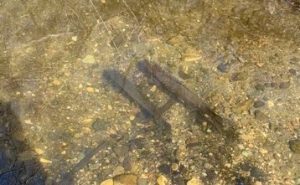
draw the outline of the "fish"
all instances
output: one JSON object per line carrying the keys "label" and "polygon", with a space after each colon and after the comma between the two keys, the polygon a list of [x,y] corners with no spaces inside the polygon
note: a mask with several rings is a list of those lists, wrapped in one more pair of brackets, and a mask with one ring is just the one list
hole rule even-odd
{"label": "fish", "polygon": [[159,132],[168,131],[168,133],[171,129],[171,127],[169,123],[165,121],[162,117],[162,113],[168,109],[170,102],[166,105],[158,108],[154,105],[139,92],[138,87],[134,84],[118,71],[116,70],[105,70],[103,74],[104,79],[109,80],[110,80],[116,85],[132,100],[138,105],[139,105],[141,109],[144,113],[149,115],[153,118],[155,123],[159,126]]}
{"label": "fish", "polygon": [[206,121],[212,125],[217,131],[221,133],[223,129],[223,121],[222,117],[215,113],[203,100],[190,90],[181,82],[175,77],[155,63],[154,62],[150,62],[146,60],[142,60],[137,63],[138,69],[151,79],[159,86],[163,87],[167,91],[172,94],[170,96],[176,98],[177,100],[185,105],[187,105],[197,112],[202,120]]}

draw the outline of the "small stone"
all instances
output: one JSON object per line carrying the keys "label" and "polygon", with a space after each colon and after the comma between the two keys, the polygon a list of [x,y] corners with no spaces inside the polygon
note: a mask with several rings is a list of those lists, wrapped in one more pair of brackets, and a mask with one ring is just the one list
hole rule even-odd
{"label": "small stone", "polygon": [[108,179],[100,183],[100,185],[114,185],[113,179]]}
{"label": "small stone", "polygon": [[95,59],[93,55],[87,55],[82,61],[84,62],[82,63],[93,64],[95,63]]}
{"label": "small stone", "polygon": [[111,105],[108,105],[108,110],[112,110],[113,109]]}
{"label": "small stone", "polygon": [[281,82],[279,85],[280,90],[281,89],[285,89],[289,88],[290,84],[290,82]]}
{"label": "small stone", "polygon": [[35,148],[34,151],[39,155],[44,154],[44,150],[43,150],[39,148]]}
{"label": "small stone", "polygon": [[172,163],[171,167],[172,169],[172,171],[179,171],[179,165],[176,163]]}
{"label": "small stone", "polygon": [[163,164],[158,167],[158,168],[160,172],[166,175],[170,175],[171,173],[171,166],[167,164]]}
{"label": "small stone", "polygon": [[56,86],[59,86],[61,83],[62,82],[56,79],[54,80],[53,80],[52,84]]}
{"label": "small stone", "polygon": [[267,104],[269,108],[275,107],[274,106],[274,102],[270,100],[266,102],[268,103]]}
{"label": "small stone", "polygon": [[153,86],[152,86],[150,90],[151,92],[155,92],[157,90],[157,86],[155,85]]}
{"label": "small stone", "polygon": [[72,36],[72,38],[70,38],[74,41],[77,41],[77,36]]}
{"label": "small stone", "polygon": [[96,119],[92,124],[92,128],[96,131],[101,131],[106,130],[109,124],[107,121],[97,118]]}
{"label": "small stone", "polygon": [[136,185],[137,183],[137,176],[136,176],[132,174],[122,174],[124,175],[119,175],[114,177],[114,184],[112,185]]}
{"label": "small stone", "polygon": [[253,106],[254,108],[258,108],[264,106],[265,104],[263,101],[259,100],[258,100],[254,102]]}
{"label": "small stone", "polygon": [[297,73],[298,72],[294,69],[289,69],[289,73],[293,75],[296,75]]}
{"label": "small stone", "polygon": [[256,185],[263,185],[262,182],[258,181],[257,181],[253,184]]}
{"label": "small stone", "polygon": [[167,185],[168,184],[168,180],[165,176],[161,175],[157,178],[157,184],[160,185]]}
{"label": "small stone", "polygon": [[130,121],[133,121],[135,118],[136,117],[132,115],[129,117]]}
{"label": "small stone", "polygon": [[203,184],[200,180],[200,179],[194,177],[186,183],[188,184],[186,185],[203,185]]}
{"label": "small stone", "polygon": [[86,90],[87,92],[92,93],[94,92],[94,88],[92,87],[87,87]]}
{"label": "small stone", "polygon": [[44,158],[40,158],[40,160],[39,160],[41,163],[50,164],[53,162],[49,160]]}
{"label": "small stone", "polygon": [[33,124],[31,120],[29,119],[25,120],[24,121],[25,124],[31,124],[29,125]]}
{"label": "small stone", "polygon": [[289,146],[292,152],[297,153],[295,154],[300,154],[300,139],[295,139],[297,140],[293,140],[289,141]]}
{"label": "small stone", "polygon": [[227,73],[229,70],[229,64],[224,63],[220,63],[217,67],[218,70],[223,73]]}
{"label": "small stone", "polygon": [[261,148],[260,150],[259,148],[259,152],[262,154],[267,154],[269,152],[265,149]]}

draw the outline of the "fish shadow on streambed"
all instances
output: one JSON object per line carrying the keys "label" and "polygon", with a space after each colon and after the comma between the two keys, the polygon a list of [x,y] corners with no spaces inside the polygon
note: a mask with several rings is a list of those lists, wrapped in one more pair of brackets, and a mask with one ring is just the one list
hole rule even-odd
{"label": "fish shadow on streambed", "polygon": [[[46,176],[41,164],[35,156],[33,152],[25,141],[20,139],[22,135],[22,128],[20,122],[18,118],[12,110],[16,108],[16,104],[9,102],[4,102],[0,101],[0,184],[7,185],[24,185],[22,184],[31,185],[44,185],[46,180]],[[32,157],[26,157],[26,159],[21,159],[21,154],[24,152],[28,152],[33,153]]]}

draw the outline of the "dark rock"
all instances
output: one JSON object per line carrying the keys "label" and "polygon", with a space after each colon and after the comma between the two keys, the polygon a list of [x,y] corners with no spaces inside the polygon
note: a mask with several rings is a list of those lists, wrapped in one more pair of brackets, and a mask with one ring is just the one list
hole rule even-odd
{"label": "dark rock", "polygon": [[285,89],[289,88],[290,84],[290,82],[281,82],[279,85],[280,90],[281,89]]}
{"label": "dark rock", "polygon": [[167,164],[163,164],[158,167],[158,168],[160,172],[166,175],[170,175],[172,172],[171,166]]}
{"label": "dark rock", "polygon": [[294,69],[289,69],[289,73],[293,75],[296,75],[297,73],[298,72]]}
{"label": "dark rock", "polygon": [[218,70],[223,73],[227,73],[229,70],[229,64],[224,63],[220,63],[217,67]]}
{"label": "dark rock", "polygon": [[129,141],[129,146],[130,150],[135,149],[142,149],[144,145],[144,138],[135,138],[137,139],[133,139]]}
{"label": "dark rock", "polygon": [[265,104],[263,101],[259,100],[258,100],[254,102],[253,106],[254,108],[258,108],[264,106]]}
{"label": "dark rock", "polygon": [[102,119],[97,118],[92,124],[92,128],[96,131],[101,131],[106,130],[109,124],[108,122]]}
{"label": "dark rock", "polygon": [[274,82],[271,82],[271,87],[274,88],[278,88],[279,84]]}
{"label": "dark rock", "polygon": [[260,91],[264,91],[265,87],[263,84],[256,84],[255,87],[256,90]]}
{"label": "dark rock", "polygon": [[297,153],[295,154],[300,154],[300,139],[295,139],[297,140],[293,140],[289,141],[289,146],[292,152]]}

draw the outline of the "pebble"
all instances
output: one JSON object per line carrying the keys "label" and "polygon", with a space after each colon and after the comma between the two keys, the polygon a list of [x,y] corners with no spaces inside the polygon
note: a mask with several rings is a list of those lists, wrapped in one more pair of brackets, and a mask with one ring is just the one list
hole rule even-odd
{"label": "pebble", "polygon": [[88,87],[87,86],[86,91],[90,93],[94,93],[94,91],[95,91],[93,87]]}
{"label": "pebble", "polygon": [[62,82],[56,79],[54,80],[53,80],[52,84],[56,86],[59,86],[61,83]]}
{"label": "pebble", "polygon": [[77,39],[77,36],[72,36],[72,38],[70,38],[74,41],[77,41],[78,37]]}
{"label": "pebble", "polygon": [[163,164],[158,167],[158,168],[160,172],[166,175],[172,174],[171,173],[172,170],[170,165],[166,164]]}
{"label": "pebble", "polygon": [[99,118],[95,118],[97,119],[92,123],[92,127],[95,131],[99,131],[107,129],[107,128],[109,124],[108,122]]}
{"label": "pebble", "polygon": [[113,179],[106,179],[108,180],[104,180],[104,181],[99,184],[101,185],[114,185]]}
{"label": "pebble", "polygon": [[300,139],[295,139],[297,140],[290,140],[289,142],[289,146],[292,152],[297,153],[295,154],[300,154]]}
{"label": "pebble", "polygon": [[188,181],[187,184],[188,185],[203,185],[203,184],[200,180],[200,179],[194,177]]}
{"label": "pebble", "polygon": [[157,90],[157,86],[155,85],[153,85],[150,90],[151,92],[155,92]]}
{"label": "pebble", "polygon": [[43,150],[39,148],[35,148],[34,151],[39,155],[44,154],[44,150]]}
{"label": "pebble", "polygon": [[259,100],[258,100],[254,102],[253,106],[254,108],[258,108],[264,106],[265,104],[263,101]]}
{"label": "pebble", "polygon": [[281,89],[285,89],[289,88],[290,84],[290,82],[281,82],[279,85],[280,90]]}
{"label": "pebble", "polygon": [[136,176],[132,174],[122,174],[124,175],[119,175],[114,177],[114,181],[113,185],[136,185],[137,183],[137,176]]}
{"label": "pebble", "polygon": [[50,164],[53,162],[49,160],[44,158],[40,158],[40,160],[39,160],[41,163]]}
{"label": "pebble", "polygon": [[266,102],[268,103],[267,104],[269,108],[275,107],[274,106],[274,102],[270,100]]}
{"label": "pebble", "polygon": [[161,175],[157,178],[157,184],[160,185],[167,185],[168,184],[168,180],[165,176]]}
{"label": "pebble", "polygon": [[220,63],[217,67],[218,70],[223,73],[227,73],[229,70],[229,65],[225,63]]}
{"label": "pebble", "polygon": [[134,117],[136,116],[132,115],[129,117],[130,121],[132,121],[136,118]]}
{"label": "pebble", "polygon": [[267,154],[269,152],[265,149],[261,148],[260,150],[259,148],[259,152],[262,154]]}
{"label": "pebble", "polygon": [[297,73],[298,72],[294,69],[289,69],[289,73],[293,75],[296,75]]}
{"label": "pebble", "polygon": [[172,163],[171,167],[172,169],[172,171],[179,171],[179,165],[176,163]]}
{"label": "pebble", "polygon": [[95,59],[93,55],[89,55],[85,56],[85,57],[82,61],[84,62],[82,63],[93,64],[95,63]]}

